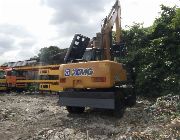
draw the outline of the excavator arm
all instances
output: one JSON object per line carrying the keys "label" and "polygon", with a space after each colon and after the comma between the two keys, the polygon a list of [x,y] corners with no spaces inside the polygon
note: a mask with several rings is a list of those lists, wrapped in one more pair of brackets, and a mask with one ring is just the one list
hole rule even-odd
{"label": "excavator arm", "polygon": [[104,19],[104,23],[101,29],[102,38],[101,47],[103,54],[102,52],[103,57],[101,57],[105,60],[112,60],[110,50],[112,46],[112,30],[115,23],[116,27],[116,43],[119,44],[120,44],[121,38],[120,40],[121,30],[121,9],[119,0],[117,0],[111,10],[108,16]]}

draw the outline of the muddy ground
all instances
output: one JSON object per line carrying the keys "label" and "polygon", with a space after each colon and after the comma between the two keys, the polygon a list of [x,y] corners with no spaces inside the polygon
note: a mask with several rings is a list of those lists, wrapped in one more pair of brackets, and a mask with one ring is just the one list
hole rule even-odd
{"label": "muddy ground", "polygon": [[[174,110],[170,108],[167,109],[173,111],[167,115],[167,110],[159,110],[160,105],[156,108],[157,103],[143,99],[138,99],[137,104],[131,108],[127,108],[123,117],[121,118],[117,118],[112,116],[112,112],[104,110],[93,110],[87,109],[86,112],[80,115],[70,115],[64,107],[59,107],[58,103],[58,95],[53,95],[47,94],[43,95],[35,94],[22,94],[12,93],[8,94],[4,93],[0,93],[0,140],[59,140],[63,139],[68,140],[83,139],[81,140],[88,139],[99,140],[103,139],[107,140],[111,139],[116,140],[127,139],[131,140],[136,139],[180,139],[180,124],[180,119],[176,105]],[[180,100],[176,100],[176,104],[180,101]]]}

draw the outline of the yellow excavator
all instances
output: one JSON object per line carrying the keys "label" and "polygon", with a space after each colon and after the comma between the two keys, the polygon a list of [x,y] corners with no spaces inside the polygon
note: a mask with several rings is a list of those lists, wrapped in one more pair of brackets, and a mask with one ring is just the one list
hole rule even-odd
{"label": "yellow excavator", "polygon": [[[133,106],[136,102],[136,96],[133,91],[134,88],[132,82],[129,77],[129,74],[124,64],[116,62],[117,58],[122,55],[122,50],[121,35],[121,12],[120,1],[116,0],[108,16],[103,20],[103,24],[101,27],[101,33],[97,33],[96,36],[92,39],[89,38],[80,34],[76,34],[69,48],[65,57],[65,64],[60,65],[60,80],[59,78],[60,86],[65,90],[59,93],[59,100],[60,106],[66,106],[69,113],[81,113],[85,111],[85,107],[96,108],[110,109],[114,110],[115,115],[122,116],[125,109],[126,105]],[[112,30],[115,23],[116,27],[116,38],[113,45],[112,34]]]}

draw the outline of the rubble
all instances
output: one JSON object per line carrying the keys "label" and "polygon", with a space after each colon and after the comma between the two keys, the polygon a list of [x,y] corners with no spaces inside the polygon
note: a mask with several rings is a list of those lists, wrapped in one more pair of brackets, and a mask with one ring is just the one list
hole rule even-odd
{"label": "rubble", "polygon": [[160,120],[164,120],[169,121],[176,117],[180,112],[180,95],[174,95],[174,96],[170,94],[166,96],[164,96],[157,98],[156,102],[151,106],[146,108],[146,112],[147,110],[152,116],[153,114],[154,118],[160,121]]}
{"label": "rubble", "polygon": [[26,94],[13,94],[6,94],[0,97],[0,136],[2,140],[11,139],[41,140],[64,140],[87,140],[109,140],[113,139],[118,140],[151,139],[149,140],[158,139],[179,139],[180,133],[180,113],[179,96],[170,95],[158,98],[155,102],[139,98],[136,105],[131,108],[127,108],[123,117],[119,118],[113,117],[111,111],[102,110],[98,110],[88,109],[85,113],[80,115],[76,114],[73,115],[68,113],[64,107],[59,107],[58,102],[58,95],[48,95]]}

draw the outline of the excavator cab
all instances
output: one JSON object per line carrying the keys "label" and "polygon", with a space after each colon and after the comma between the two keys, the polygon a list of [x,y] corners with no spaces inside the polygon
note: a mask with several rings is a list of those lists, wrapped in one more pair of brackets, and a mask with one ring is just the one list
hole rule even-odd
{"label": "excavator cab", "polygon": [[83,60],[87,61],[91,61],[96,60],[96,51],[95,53],[96,50],[92,48],[86,48],[86,49],[82,58]]}
{"label": "excavator cab", "polygon": [[94,61],[101,60],[101,50],[97,48],[86,48],[86,49],[82,58],[84,61]]}
{"label": "excavator cab", "polygon": [[97,33],[96,37],[94,37],[91,41],[90,38],[80,34],[75,34],[70,46],[65,56],[64,61],[66,63],[84,62],[89,61],[93,61],[102,60],[102,49],[100,47],[100,41],[102,36],[101,33]]}

